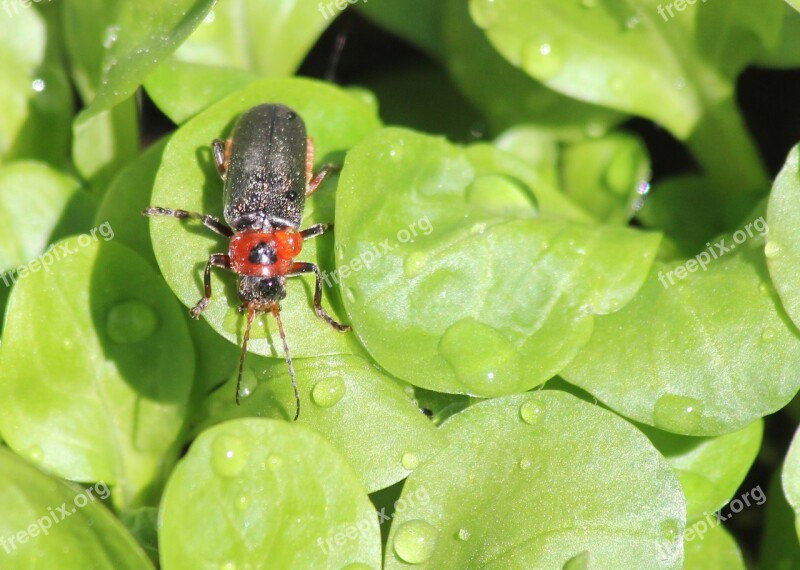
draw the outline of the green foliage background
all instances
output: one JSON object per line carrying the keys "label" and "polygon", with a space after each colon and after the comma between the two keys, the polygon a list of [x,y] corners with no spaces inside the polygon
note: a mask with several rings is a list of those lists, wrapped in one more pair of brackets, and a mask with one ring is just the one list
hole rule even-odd
{"label": "green foliage background", "polygon": [[[379,62],[348,85],[295,75],[320,49],[331,52],[329,31],[348,2],[253,0],[45,0],[1,4],[0,30],[0,307],[4,312],[0,351],[0,568],[178,569],[379,568],[714,569],[800,567],[795,519],[800,511],[800,446],[784,430],[799,423],[795,396],[800,388],[800,148],[785,148],[781,172],[769,172],[737,103],[737,82],[746,68],[800,68],[800,16],[796,2],[732,0],[680,4],[641,0],[362,0],[344,14],[378,37],[415,46],[411,63]],[[149,204],[222,216],[222,187],[210,153],[210,141],[227,136],[241,112],[266,102],[287,104],[300,114],[316,144],[316,167],[330,161],[344,166],[306,204],[304,225],[335,221],[335,232],[306,243],[301,259],[319,264],[326,274],[323,306],[354,330],[340,336],[313,314],[311,278],[291,279],[282,311],[300,389],[302,412],[298,422],[283,352],[272,318],[256,319],[244,371],[240,407],[233,402],[242,329],[234,275],[213,274],[214,300],[199,322],[185,311],[201,297],[204,260],[228,244],[196,224],[138,215]],[[654,172],[665,158],[630,125],[654,122],[691,156],[690,168]],[[83,506],[76,499],[99,487],[110,491]],[[764,532],[741,532],[743,519]]]}

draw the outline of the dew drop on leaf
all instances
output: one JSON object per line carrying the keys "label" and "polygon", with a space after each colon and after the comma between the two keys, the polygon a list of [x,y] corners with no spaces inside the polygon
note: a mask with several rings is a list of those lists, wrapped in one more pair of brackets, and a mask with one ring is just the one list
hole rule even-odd
{"label": "dew drop on leaf", "polygon": [[460,528],[457,534],[459,540],[464,541],[468,541],[471,537],[471,533],[468,529],[464,528]]}
{"label": "dew drop on leaf", "polygon": [[220,435],[214,440],[211,450],[211,466],[215,473],[224,477],[233,477],[240,473],[247,463],[249,452],[246,446],[239,438],[229,435]]}
{"label": "dew drop on leaf", "polygon": [[242,495],[237,498],[236,503],[237,509],[244,511],[249,507],[250,500],[247,495]]}
{"label": "dew drop on leaf", "polygon": [[533,425],[541,421],[544,415],[542,407],[536,402],[530,400],[525,402],[520,406],[519,413],[522,420],[528,424]]}
{"label": "dew drop on leaf", "polygon": [[409,452],[402,455],[401,462],[402,466],[406,469],[411,470],[415,469],[419,464],[419,460],[417,455],[413,453]]}
{"label": "dew drop on leaf", "polygon": [[770,259],[774,259],[780,254],[781,250],[780,246],[776,242],[771,241],[766,244],[764,251],[766,257]]}
{"label": "dew drop on leaf", "polygon": [[667,393],[659,397],[654,406],[653,419],[656,427],[676,433],[689,434],[696,428],[702,418],[703,410],[702,402],[694,398]]}
{"label": "dew drop on leaf", "polygon": [[475,24],[484,29],[491,27],[497,21],[498,16],[495,4],[495,0],[482,0],[470,4],[471,11],[471,15]]}
{"label": "dew drop on leaf", "polygon": [[150,306],[140,301],[131,300],[119,303],[110,309],[106,318],[106,331],[110,339],[117,344],[133,344],[144,340],[154,334],[158,326],[158,319],[156,314]]}
{"label": "dew drop on leaf", "polygon": [[764,342],[769,342],[773,341],[776,337],[776,331],[771,328],[767,328],[763,330],[761,337]]}
{"label": "dew drop on leaf", "polygon": [[414,519],[403,523],[398,529],[393,542],[393,548],[398,557],[404,561],[411,564],[420,564],[430,559],[435,551],[438,532],[432,525],[422,520]]}
{"label": "dew drop on leaf", "polygon": [[40,446],[35,445],[28,449],[27,455],[30,460],[35,463],[41,462],[43,458],[43,452]]}
{"label": "dew drop on leaf", "polygon": [[558,48],[549,42],[538,42],[534,41],[524,45],[521,55],[521,65],[526,71],[538,79],[545,81],[554,77],[560,73],[564,67],[563,60],[563,55],[559,52]]}
{"label": "dew drop on leaf", "polygon": [[413,251],[404,259],[404,272],[407,278],[411,278],[415,277],[421,273],[428,263],[429,259],[428,255],[426,253],[419,251]]}
{"label": "dew drop on leaf", "polygon": [[451,366],[458,380],[468,391],[483,395],[494,395],[510,392],[520,383],[519,357],[515,348],[501,332],[470,317],[456,322],[445,331],[438,345],[438,352]]}
{"label": "dew drop on leaf", "polygon": [[315,404],[320,407],[327,408],[331,407],[338,403],[344,395],[346,390],[343,380],[338,377],[331,377],[320,381],[312,388],[312,399]]}
{"label": "dew drop on leaf", "polygon": [[523,470],[529,470],[532,465],[532,464],[531,460],[527,458],[524,458],[519,461],[519,467]]}

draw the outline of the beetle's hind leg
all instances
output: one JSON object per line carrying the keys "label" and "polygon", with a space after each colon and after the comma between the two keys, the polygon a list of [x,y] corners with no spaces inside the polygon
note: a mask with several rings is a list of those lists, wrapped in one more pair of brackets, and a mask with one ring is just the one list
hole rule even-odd
{"label": "beetle's hind leg", "polygon": [[147,216],[168,216],[175,217],[179,219],[195,219],[201,221],[203,225],[216,233],[226,237],[231,237],[234,233],[229,227],[221,222],[214,216],[192,212],[180,209],[171,209],[159,207],[151,207],[142,211],[142,215]]}
{"label": "beetle's hind leg", "polygon": [[232,139],[227,139],[223,144],[223,141],[219,139],[215,139],[212,143],[212,148],[215,164],[220,175],[223,180],[225,179],[231,155],[232,145]]}
{"label": "beetle's hind leg", "polygon": [[342,168],[338,165],[331,163],[325,164],[315,175],[313,171],[315,152],[315,146],[312,138],[308,136],[307,141],[306,166],[306,177],[307,183],[306,196],[313,194],[330,174],[337,172]]}
{"label": "beetle's hind leg", "polygon": [[324,309],[321,304],[322,296],[322,277],[318,266],[312,263],[302,262],[296,262],[292,264],[290,272],[285,276],[291,277],[307,273],[314,273],[316,280],[315,286],[314,305],[316,314],[339,332],[346,332],[351,329],[350,325],[341,324],[333,319]]}

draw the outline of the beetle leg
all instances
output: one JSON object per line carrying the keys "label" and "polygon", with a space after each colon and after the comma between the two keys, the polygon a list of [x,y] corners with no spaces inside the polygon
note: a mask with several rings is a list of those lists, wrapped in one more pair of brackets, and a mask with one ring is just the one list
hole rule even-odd
{"label": "beetle leg", "polygon": [[316,278],[316,283],[314,299],[314,306],[316,314],[334,328],[341,332],[345,332],[349,331],[351,327],[337,322],[327,313],[321,305],[322,295],[322,277],[318,266],[312,263],[301,262],[297,262],[292,264],[290,271],[286,276],[290,277],[313,272]]}
{"label": "beetle leg", "polygon": [[212,148],[215,164],[220,175],[223,179],[225,179],[230,159],[232,146],[232,139],[227,139],[223,144],[223,141],[219,139],[215,139],[212,143]]}
{"label": "beetle leg", "polygon": [[180,209],[175,210],[159,207],[151,207],[142,211],[142,215],[147,216],[170,216],[182,219],[196,219],[201,221],[203,225],[216,233],[226,237],[230,237],[234,234],[232,230],[213,216],[191,212]]}
{"label": "beetle leg", "polygon": [[207,262],[204,272],[204,296],[190,311],[191,316],[196,319],[207,307],[210,301],[212,294],[210,276],[212,266],[230,269],[230,257],[226,254],[217,253],[210,256]]}
{"label": "beetle leg", "polygon": [[338,165],[328,163],[323,166],[311,179],[307,186],[306,196],[310,195],[318,189],[318,188],[330,174],[337,172],[342,168]]}
{"label": "beetle leg", "polygon": [[300,234],[304,240],[316,237],[332,229],[333,225],[332,223],[328,224],[323,223],[321,224],[316,224],[305,229],[300,232]]}

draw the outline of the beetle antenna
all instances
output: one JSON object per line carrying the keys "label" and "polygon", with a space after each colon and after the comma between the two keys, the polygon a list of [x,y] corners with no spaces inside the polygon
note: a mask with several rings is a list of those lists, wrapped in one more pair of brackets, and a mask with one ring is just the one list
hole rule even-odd
{"label": "beetle antenna", "polygon": [[255,313],[255,308],[252,304],[248,304],[247,307],[248,312],[247,317],[246,327],[243,339],[236,387],[235,400],[237,405],[240,405],[240,389],[243,371],[243,366],[247,350],[247,346],[250,334],[251,328]]}
{"label": "beetle antenna", "polygon": [[272,308],[272,313],[276,320],[279,332],[283,345],[284,352],[286,359],[293,388],[296,401],[296,411],[294,419],[295,421],[298,419],[300,411],[300,402],[299,391],[296,382],[294,369],[288,345],[282,324],[279,307],[276,303]]}
{"label": "beetle antenna", "polygon": [[327,81],[334,83],[336,82],[336,75],[338,70],[341,57],[347,38],[347,31],[342,31],[337,34],[335,41],[333,50],[324,79]]}

